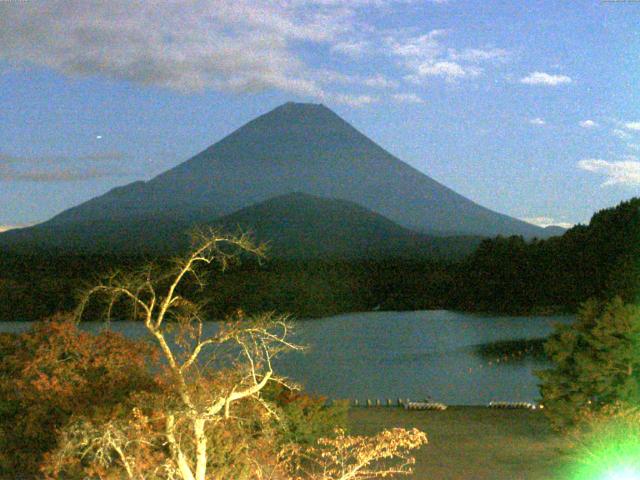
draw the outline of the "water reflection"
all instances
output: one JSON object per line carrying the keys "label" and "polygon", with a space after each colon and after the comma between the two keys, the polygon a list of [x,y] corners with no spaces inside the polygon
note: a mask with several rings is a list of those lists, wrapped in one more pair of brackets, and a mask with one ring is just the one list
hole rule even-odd
{"label": "water reflection", "polygon": [[300,322],[298,326],[298,341],[311,346],[305,355],[292,354],[279,362],[281,370],[307,386],[309,390],[336,398],[366,399],[407,397],[418,400],[427,397],[450,404],[485,404],[492,400],[535,401],[538,397],[537,380],[532,371],[547,366],[546,361],[538,356],[519,355],[517,360],[511,356],[487,354],[481,347],[495,342],[543,338],[551,332],[555,323],[572,321],[572,316],[542,317],[498,317],[464,314],[447,311],[423,311],[419,312],[373,312],[343,315],[315,321]]}
{"label": "water reflection", "polygon": [[[427,397],[449,404],[472,405],[485,404],[492,400],[535,401],[538,397],[537,381],[532,372],[547,365],[543,357],[527,355],[507,355],[505,349],[514,341],[544,338],[551,332],[555,323],[572,321],[572,316],[540,317],[496,317],[444,311],[419,311],[415,312],[372,312],[342,315],[323,319],[296,322],[296,341],[310,347],[305,353],[291,353],[277,360],[276,366],[280,372],[305,385],[308,390],[334,398],[365,399],[408,398],[419,400]],[[142,324],[129,322],[111,322],[111,329],[139,338],[147,335]],[[29,324],[15,322],[0,322],[0,331],[23,331]],[[94,332],[104,327],[104,323],[85,323],[82,327]],[[216,329],[216,324],[208,324],[206,329],[210,332]],[[488,346],[500,342],[497,349]]]}

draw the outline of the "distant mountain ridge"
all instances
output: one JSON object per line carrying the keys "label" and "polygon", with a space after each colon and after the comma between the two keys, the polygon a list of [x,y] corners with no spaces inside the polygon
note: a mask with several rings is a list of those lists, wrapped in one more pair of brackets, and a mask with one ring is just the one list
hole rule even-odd
{"label": "distant mountain ridge", "polygon": [[[189,225],[222,217],[273,198],[297,192],[324,198],[349,201],[378,214],[403,228],[430,235],[466,235],[475,236],[522,235],[528,238],[550,236],[544,229],[505,215],[494,212],[471,201],[425,175],[388,153],[325,106],[314,104],[287,103],[251,121],[194,157],[146,182],[141,181],[113,189],[105,194],[62,212],[43,224],[23,230],[20,236],[39,235],[46,231],[68,237],[67,231],[83,237],[82,225],[99,225],[101,229],[131,231],[134,225],[153,224],[158,228],[164,225]],[[0,236],[0,244],[10,241],[6,233]],[[135,242],[145,241],[142,237],[129,239]]]}
{"label": "distant mountain ridge", "polygon": [[385,257],[428,257],[446,259],[458,258],[471,253],[480,243],[483,237],[435,237],[417,233],[399,226],[380,215],[348,201],[323,198],[295,192],[272,198],[217,219],[200,219],[194,223],[183,219],[170,219],[166,217],[149,217],[123,223],[113,222],[80,221],[64,225],[45,224],[37,228],[15,230],[1,239],[0,244],[13,246],[13,250],[24,251],[45,247],[59,252],[112,253],[142,254],[146,253],[173,254],[189,247],[188,231],[196,227],[210,226],[228,232],[247,231],[258,241],[269,244],[269,258],[309,259],[316,258],[369,259]]}
{"label": "distant mountain ridge", "polygon": [[403,228],[380,215],[349,201],[330,199],[296,192],[279,196],[240,210],[215,222],[228,232],[240,228],[249,229],[259,241],[267,241],[270,247],[270,257],[298,258],[352,258],[411,257],[456,258],[472,253],[481,241],[483,237],[446,237],[428,236]]}

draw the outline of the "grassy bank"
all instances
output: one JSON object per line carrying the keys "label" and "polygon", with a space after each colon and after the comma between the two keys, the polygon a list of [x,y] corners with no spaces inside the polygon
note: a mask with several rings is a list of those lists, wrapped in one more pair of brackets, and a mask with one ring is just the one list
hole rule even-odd
{"label": "grassy bank", "polygon": [[371,434],[384,428],[399,427],[411,428],[416,427],[426,432],[430,443],[416,454],[415,474],[410,478],[422,480],[551,480],[567,478],[561,472],[569,462],[566,440],[551,430],[542,412],[521,410],[500,410],[481,407],[451,407],[445,411],[407,411],[397,408],[351,408],[349,417],[353,433]]}

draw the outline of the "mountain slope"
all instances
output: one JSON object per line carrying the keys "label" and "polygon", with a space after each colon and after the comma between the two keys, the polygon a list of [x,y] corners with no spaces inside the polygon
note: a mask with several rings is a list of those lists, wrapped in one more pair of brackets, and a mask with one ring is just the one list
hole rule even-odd
{"label": "mountain slope", "polygon": [[[194,223],[200,226],[212,226],[231,232],[239,230],[252,232],[257,240],[269,243],[269,258],[330,258],[423,257],[454,258],[471,253],[480,243],[481,237],[431,237],[413,232],[397,225],[384,217],[348,201],[322,198],[296,192],[272,198],[217,219],[197,219]],[[43,248],[76,252],[157,253],[172,254],[187,247],[189,239],[187,233],[195,224],[180,218],[174,219],[164,216],[141,218],[124,222],[80,221],[63,225],[47,224],[8,232],[1,238],[0,243],[19,251]]]}
{"label": "mountain slope", "polygon": [[387,256],[402,257],[427,257],[448,258],[461,257],[472,252],[480,243],[481,237],[436,237],[419,234],[399,226],[382,216],[348,201],[322,198],[296,192],[274,198],[240,210],[215,222],[230,232],[239,227],[253,232],[258,240],[269,242],[271,256],[289,258],[318,258],[322,257],[359,258],[371,258]]}
{"label": "mountain slope", "polygon": [[529,237],[547,237],[544,229],[492,211],[474,203],[397,159],[358,131],[323,105],[287,103],[250,122],[196,156],[147,182],[137,182],[118,188],[59,214],[44,225],[71,225],[75,223],[93,221],[126,223],[134,219],[155,218],[181,219],[188,223],[204,218],[216,218],[279,195],[297,192],[351,201],[377,213],[406,228],[432,234],[455,234],[488,236],[517,234]]}

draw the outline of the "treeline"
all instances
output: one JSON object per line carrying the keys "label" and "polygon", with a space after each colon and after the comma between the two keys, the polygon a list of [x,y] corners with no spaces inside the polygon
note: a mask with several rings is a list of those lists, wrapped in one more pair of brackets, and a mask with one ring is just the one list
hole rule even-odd
{"label": "treeline", "polygon": [[125,257],[117,256],[58,254],[39,251],[26,254],[18,254],[4,251],[0,256],[0,321],[13,320],[17,321],[42,319],[60,312],[73,310],[77,303],[79,291],[86,286],[94,285],[100,277],[115,269],[136,268],[146,263],[147,259],[140,257]]}
{"label": "treeline", "polygon": [[[290,261],[276,260],[260,262],[248,260],[231,267],[223,275],[212,271],[206,277],[206,285],[201,291],[195,282],[187,283],[184,294],[206,302],[211,318],[222,318],[241,309],[249,313],[264,311],[288,312],[300,318],[317,317],[352,311],[362,311],[375,309],[400,310],[448,308],[444,300],[452,287],[452,265],[433,262],[428,259],[390,259],[375,261]],[[64,255],[50,256],[43,253],[35,253],[28,255],[3,255],[0,261],[0,320],[31,320],[44,318],[60,311],[70,311],[76,306],[79,291],[85,286],[95,285],[99,279],[116,270],[129,270],[142,267],[151,260],[143,257],[76,255]],[[168,257],[153,260],[165,266],[172,262]]]}
{"label": "treeline", "polygon": [[521,237],[500,238],[485,240],[473,254],[456,266],[457,295],[451,299],[453,305],[464,310],[495,311],[520,311],[568,309],[575,310],[581,303],[590,298],[605,300],[617,296],[627,303],[636,301],[640,292],[640,198],[635,198],[612,208],[603,210],[594,214],[588,226],[580,225],[574,227],[561,236],[542,241],[525,242]]}
{"label": "treeline", "polygon": [[[189,294],[207,298],[210,316],[218,318],[241,309],[250,312],[272,310],[291,313],[302,318],[323,316],[352,311],[436,309],[441,308],[483,312],[520,313],[540,313],[575,310],[581,302],[593,297],[605,299],[617,295],[629,303],[637,299],[640,283],[640,199],[634,199],[595,214],[588,226],[578,225],[559,237],[528,242],[519,237],[486,239],[473,254],[458,262],[435,261],[428,258],[393,258],[369,260],[268,260],[260,263],[251,260],[232,267],[222,276],[212,272],[207,287],[199,293],[195,284],[188,285]],[[35,251],[29,254],[4,254],[0,259],[0,320],[31,320],[74,308],[76,291],[84,285],[94,285],[99,277],[117,269],[131,270],[152,260],[141,256],[123,256],[50,254]],[[152,259],[161,264],[169,264],[170,258]]]}

